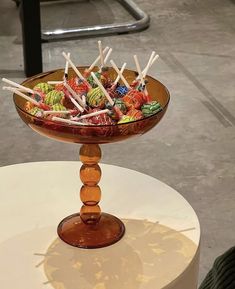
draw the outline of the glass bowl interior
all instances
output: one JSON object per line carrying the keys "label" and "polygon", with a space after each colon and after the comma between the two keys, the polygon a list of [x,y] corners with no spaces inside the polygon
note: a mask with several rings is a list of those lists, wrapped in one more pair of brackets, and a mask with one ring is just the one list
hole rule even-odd
{"label": "glass bowl interior", "polygon": [[[162,110],[155,114],[136,121],[121,124],[109,125],[71,125],[37,117],[28,113],[25,109],[26,100],[15,94],[13,96],[14,101],[18,114],[25,123],[35,131],[45,136],[61,141],[76,143],[100,143],[98,144],[120,141],[136,135],[140,135],[147,132],[159,122],[165,113],[170,99],[169,93],[166,87],[160,82],[148,75],[146,78],[148,82],[147,89],[153,100],[157,100],[162,106]],[[64,69],[58,69],[36,75],[26,80],[21,84],[32,89],[37,83],[50,81],[61,80],[63,79]],[[123,74],[130,84],[136,77],[136,72],[131,70],[126,69]],[[116,73],[111,67],[109,70],[109,76],[112,80],[116,78]],[[69,69],[69,78],[74,77],[76,73],[71,69]],[[79,67],[79,69],[82,73],[87,67]]]}

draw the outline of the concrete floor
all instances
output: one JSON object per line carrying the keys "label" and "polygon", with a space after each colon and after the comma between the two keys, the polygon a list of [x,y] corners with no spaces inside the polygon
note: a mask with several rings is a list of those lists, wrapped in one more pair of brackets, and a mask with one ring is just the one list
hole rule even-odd
{"label": "concrete floor", "polygon": [[[149,73],[161,81],[169,88],[171,95],[171,102],[167,113],[161,124],[146,135],[126,142],[103,146],[103,162],[122,166],[137,170],[157,178],[178,190],[191,204],[198,214],[202,228],[202,246],[200,272],[200,280],[202,280],[216,256],[235,244],[235,127],[235,19],[235,1],[225,0],[135,0],[151,17],[151,27],[143,32],[134,34],[104,37],[100,38],[105,45],[112,46],[114,50],[113,57],[120,66],[126,60],[129,68],[134,68],[134,63],[130,57],[133,52],[137,53],[142,64],[146,63],[151,50],[155,49],[160,55],[160,59]],[[10,94],[2,91],[0,111],[0,161],[2,166],[15,163],[48,160],[76,160],[78,155],[78,146],[60,143],[42,137],[33,132],[20,121],[13,104]],[[1,0],[0,5],[1,16],[0,21],[0,75],[19,81],[24,80],[22,51],[18,15],[14,3],[8,0]],[[61,51],[70,51],[76,64],[90,64],[97,54],[97,38],[63,41],[43,44],[44,71],[65,66]],[[110,13],[105,17],[105,22],[126,16],[122,10],[111,14],[110,2],[100,0],[88,2],[94,17],[99,21],[103,17],[98,10],[98,4],[108,4],[107,8]],[[48,17],[48,8],[43,3],[43,26],[53,26],[58,19]],[[81,16],[83,26],[89,18]],[[67,25],[68,18],[64,18],[62,24]]]}

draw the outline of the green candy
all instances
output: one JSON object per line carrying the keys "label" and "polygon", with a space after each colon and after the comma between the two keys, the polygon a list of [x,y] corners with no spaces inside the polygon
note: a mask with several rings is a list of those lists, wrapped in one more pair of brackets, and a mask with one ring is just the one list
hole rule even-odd
{"label": "green candy", "polygon": [[52,106],[52,110],[57,111],[66,111],[67,110],[62,104],[58,103],[57,103]]}
{"label": "green candy", "polygon": [[63,97],[64,97],[64,93],[61,91],[53,90],[48,93],[47,93],[44,101],[46,105],[53,105],[57,103],[60,103]]}
{"label": "green candy", "polygon": [[53,86],[49,84],[45,83],[39,83],[35,86],[34,86],[33,90],[38,91],[40,91],[44,93],[44,94],[48,94],[49,92],[53,90]]}
{"label": "green candy", "polygon": [[[97,85],[92,76],[91,74],[87,79],[88,83],[93,87],[91,88],[96,88],[97,86]],[[101,73],[97,72],[95,72],[95,75],[99,80],[101,76]]]}
{"label": "green candy", "polygon": [[87,102],[91,107],[96,108],[103,108],[105,106],[106,98],[104,94],[100,88],[98,87],[91,89],[88,93],[86,97]]}
{"label": "green candy", "polygon": [[130,122],[135,121],[135,117],[134,119],[133,117],[124,115],[121,119],[122,120],[119,120],[118,124],[126,123]]}
{"label": "green candy", "polygon": [[126,114],[127,110],[127,108],[124,101],[120,98],[116,98],[115,100],[114,98],[115,105],[120,109],[123,114]]}
{"label": "green candy", "polygon": [[33,107],[33,108],[29,110],[29,113],[34,116],[38,116],[38,117],[42,116],[43,111],[39,108],[37,107]]}
{"label": "green candy", "polygon": [[147,117],[156,113],[162,110],[161,104],[156,101],[152,101],[152,102],[142,105],[141,110],[145,118],[146,117]]}

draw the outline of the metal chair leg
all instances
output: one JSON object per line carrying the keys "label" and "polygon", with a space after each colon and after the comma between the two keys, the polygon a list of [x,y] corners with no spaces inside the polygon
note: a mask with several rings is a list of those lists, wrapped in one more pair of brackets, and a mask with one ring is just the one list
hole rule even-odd
{"label": "metal chair leg", "polygon": [[150,22],[150,17],[143,11],[131,0],[116,0],[122,5],[126,8],[126,10],[137,20],[125,23],[108,24],[100,25],[88,26],[77,28],[71,28],[65,29],[61,28],[54,30],[50,31],[46,30],[42,31],[42,39],[47,41],[60,39],[73,38],[81,36],[95,36],[109,34],[113,34],[126,33],[138,31],[145,29],[149,26]]}

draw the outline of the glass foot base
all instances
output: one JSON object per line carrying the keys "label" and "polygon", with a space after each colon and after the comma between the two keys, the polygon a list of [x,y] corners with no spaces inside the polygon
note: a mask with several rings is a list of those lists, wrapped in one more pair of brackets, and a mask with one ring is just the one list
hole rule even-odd
{"label": "glass foot base", "polygon": [[84,223],[81,219],[78,213],[69,216],[62,220],[58,226],[57,231],[58,234],[61,239],[68,244],[76,247],[85,248],[99,248],[103,247],[108,246],[115,243],[122,238],[125,232],[125,227],[123,223],[119,219],[112,215],[104,213],[102,213],[99,221],[97,224],[89,225]]}

